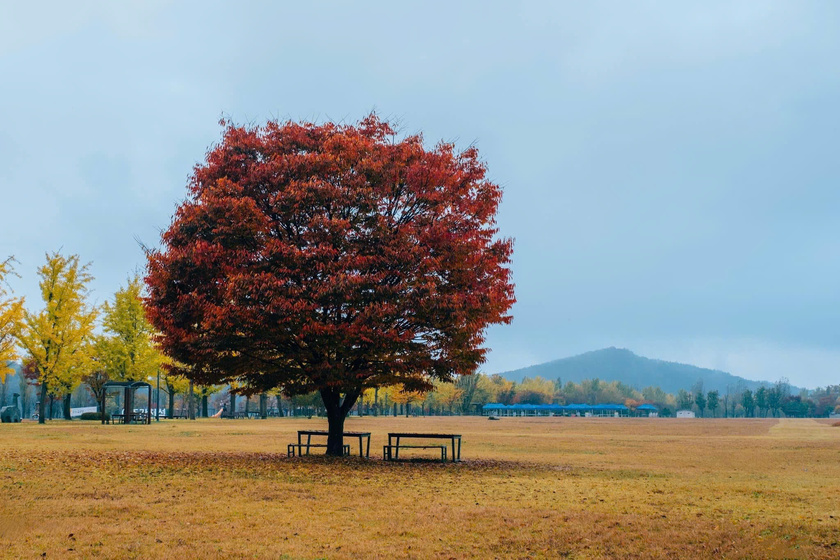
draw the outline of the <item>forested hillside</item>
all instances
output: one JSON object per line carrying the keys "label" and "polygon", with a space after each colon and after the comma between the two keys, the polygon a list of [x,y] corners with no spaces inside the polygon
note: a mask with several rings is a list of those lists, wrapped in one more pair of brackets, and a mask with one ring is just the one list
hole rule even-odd
{"label": "forested hillside", "polygon": [[726,372],[684,364],[669,362],[641,357],[626,349],[609,348],[502,373],[501,375],[507,379],[518,382],[525,378],[541,377],[552,380],[560,379],[564,383],[571,381],[577,383],[587,379],[599,379],[603,381],[617,381],[638,389],[650,386],[657,386],[668,393],[675,393],[682,389],[691,389],[698,381],[702,381],[705,390],[716,390],[724,394],[728,388],[733,390],[737,388],[754,390],[763,385],[771,385],[770,380],[764,383],[745,379]]}

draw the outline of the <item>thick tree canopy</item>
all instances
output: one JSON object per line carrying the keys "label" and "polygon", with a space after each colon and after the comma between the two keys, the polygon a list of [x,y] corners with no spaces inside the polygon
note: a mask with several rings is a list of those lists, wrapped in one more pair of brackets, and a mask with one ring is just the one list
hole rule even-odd
{"label": "thick tree canopy", "polygon": [[197,166],[189,184],[189,195],[162,236],[163,248],[148,255],[149,318],[162,335],[162,347],[170,357],[191,367],[187,374],[198,383],[209,384],[238,380],[255,392],[280,387],[291,394],[320,390],[345,395],[354,401],[364,388],[400,383],[411,389],[429,388],[434,380],[472,373],[485,357],[483,331],[488,324],[508,322],[514,298],[509,267],[513,241],[498,238],[494,220],[502,190],[487,179],[475,147],[459,152],[449,143],[427,151],[419,135],[397,140],[390,126],[373,115],[355,125],[268,122],[264,127],[244,128],[227,124],[222,142],[208,153],[205,164]]}
{"label": "thick tree canopy", "polygon": [[11,361],[18,358],[16,346],[15,332],[19,329],[19,324],[23,317],[22,300],[8,297],[6,290],[7,275],[14,274],[12,257],[0,262],[0,384],[4,381],[6,375],[14,371],[9,366]]}
{"label": "thick tree canopy", "polygon": [[[58,253],[47,254],[47,262],[38,271],[44,307],[38,314],[26,311],[17,336],[20,344],[25,350],[39,376],[41,391],[39,422],[44,423],[46,394],[58,395],[71,393],[93,369],[92,348],[93,331],[99,310],[88,304],[89,285],[93,278],[88,272],[88,265],[82,265],[77,254],[66,257]],[[69,420],[69,406],[65,412]]]}
{"label": "thick tree canopy", "polygon": [[163,358],[154,345],[153,336],[155,331],[146,317],[142,296],[142,282],[138,276],[129,280],[128,285],[115,293],[113,304],[106,302],[103,306],[103,328],[106,334],[96,338],[96,353],[99,359],[99,367],[103,369],[109,379],[121,381],[143,381],[157,372]]}

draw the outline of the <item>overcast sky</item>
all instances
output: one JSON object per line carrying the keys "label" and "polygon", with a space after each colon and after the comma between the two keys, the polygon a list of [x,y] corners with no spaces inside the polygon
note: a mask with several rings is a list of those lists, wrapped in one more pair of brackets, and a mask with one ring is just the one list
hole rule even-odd
{"label": "overcast sky", "polygon": [[499,219],[502,234],[516,239],[513,267],[518,301],[512,326],[490,328],[487,372],[504,371],[608,346],[626,347],[642,355],[722,369],[753,379],[787,378],[800,387],[840,383],[840,140],[840,3],[825,1],[682,1],[410,2],[271,2],[64,1],[50,2],[0,0],[0,257],[16,255],[21,278],[12,285],[34,307],[38,298],[36,270],[47,251],[61,250],[91,262],[96,300],[103,302],[145,261],[137,240],[154,246],[185,193],[187,175],[220,135],[219,118],[226,115],[238,123],[261,123],[270,118],[355,121],[372,111],[399,122],[404,133],[422,132],[430,145],[441,139],[478,147],[493,180],[505,188]]}

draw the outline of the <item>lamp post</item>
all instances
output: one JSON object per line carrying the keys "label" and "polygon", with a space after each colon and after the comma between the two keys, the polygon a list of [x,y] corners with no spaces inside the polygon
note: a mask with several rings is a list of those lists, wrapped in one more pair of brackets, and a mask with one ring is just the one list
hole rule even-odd
{"label": "lamp post", "polygon": [[157,371],[157,375],[156,398],[156,421],[159,422],[160,418],[160,402],[159,398],[160,388],[160,370],[158,367]]}

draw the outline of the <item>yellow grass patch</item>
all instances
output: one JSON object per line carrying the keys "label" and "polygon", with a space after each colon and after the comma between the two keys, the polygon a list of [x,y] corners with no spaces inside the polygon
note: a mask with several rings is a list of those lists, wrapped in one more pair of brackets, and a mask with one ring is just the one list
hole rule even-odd
{"label": "yellow grass patch", "polygon": [[494,423],[482,418],[350,418],[345,429],[372,431],[371,453],[380,455],[389,431],[457,432],[463,434],[462,464],[387,463],[377,459],[285,458],[285,445],[296,439],[296,429],[326,428],[324,419],[166,421],[149,426],[119,426],[55,421],[43,427],[33,423],[0,425],[0,557],[14,558],[178,558],[653,558],[840,558],[840,432],[827,422],[808,420],[688,420],[658,419],[506,418]]}

